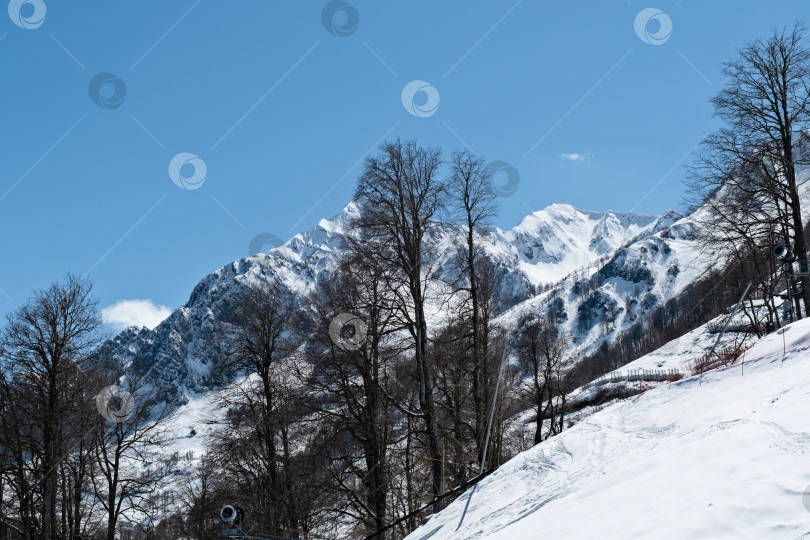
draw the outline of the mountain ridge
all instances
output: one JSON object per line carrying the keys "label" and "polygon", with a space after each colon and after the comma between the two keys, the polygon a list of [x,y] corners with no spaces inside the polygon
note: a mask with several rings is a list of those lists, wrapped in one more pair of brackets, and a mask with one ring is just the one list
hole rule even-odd
{"label": "mountain ridge", "polygon": [[[193,289],[187,302],[178,308],[154,329],[132,327],[125,329],[103,346],[124,366],[130,366],[141,372],[149,372],[168,400],[182,405],[188,394],[213,390],[229,382],[221,367],[224,352],[217,334],[242,288],[277,280],[296,305],[301,305],[307,295],[315,291],[318,283],[328,279],[340,255],[347,250],[346,236],[352,234],[350,223],[360,212],[359,203],[352,201],[332,218],[320,220],[313,228],[295,235],[279,247],[231,262],[203,277]],[[542,291],[555,290],[570,297],[574,281],[567,279],[574,273],[602,267],[622,250],[661,232],[684,218],[676,212],[668,211],[659,216],[629,212],[606,212],[581,210],[564,203],[554,203],[546,208],[529,214],[510,230],[488,227],[480,236],[484,253],[494,264],[499,282],[500,309],[504,314],[547,294]],[[462,233],[462,227],[442,224],[431,239],[431,249],[441,261],[439,271],[452,272],[454,243]],[[567,311],[569,320],[577,317],[575,309]]]}

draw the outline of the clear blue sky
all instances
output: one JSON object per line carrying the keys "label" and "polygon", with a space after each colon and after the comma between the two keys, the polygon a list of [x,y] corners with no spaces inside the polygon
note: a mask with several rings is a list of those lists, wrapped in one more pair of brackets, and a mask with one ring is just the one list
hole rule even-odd
{"label": "clear blue sky", "polygon": [[[0,285],[0,315],[20,305],[31,293],[70,271],[91,276],[103,307],[123,299],[146,299],[175,308],[185,303],[195,283],[212,270],[248,254],[250,239],[263,232],[285,239],[338,212],[351,198],[361,158],[384,137],[416,138],[449,151],[466,145],[489,160],[510,162],[521,174],[516,195],[502,199],[497,225],[508,229],[528,213],[557,201],[592,210],[630,210],[651,213],[682,207],[684,158],[715,123],[708,100],[723,84],[718,68],[744,41],[807,16],[807,1],[733,1],[663,0],[654,4],[623,0],[581,2],[497,1],[353,1],[335,12],[329,32],[322,21],[326,1],[192,0],[120,2],[101,1],[11,0],[13,18],[0,9]],[[196,154],[208,168],[205,180],[193,190],[183,189],[169,178],[169,162],[180,153]],[[416,116],[403,107],[402,90],[413,80],[427,81],[438,94],[438,108]],[[643,27],[640,38],[633,24],[639,12],[650,6],[664,12]],[[94,103],[88,87],[100,72],[119,77],[96,90]],[[188,179],[195,169],[188,164],[180,170]],[[426,94],[415,96],[417,114]]]}

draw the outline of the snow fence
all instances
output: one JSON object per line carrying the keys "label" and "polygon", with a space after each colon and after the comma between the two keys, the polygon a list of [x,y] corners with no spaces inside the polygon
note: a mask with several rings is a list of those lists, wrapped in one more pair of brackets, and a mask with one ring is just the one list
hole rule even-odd
{"label": "snow fence", "polygon": [[649,369],[637,369],[639,370],[616,371],[603,375],[583,386],[584,390],[585,389],[610,383],[644,381],[659,382],[674,381],[684,377],[683,373],[676,369],[659,370]]}

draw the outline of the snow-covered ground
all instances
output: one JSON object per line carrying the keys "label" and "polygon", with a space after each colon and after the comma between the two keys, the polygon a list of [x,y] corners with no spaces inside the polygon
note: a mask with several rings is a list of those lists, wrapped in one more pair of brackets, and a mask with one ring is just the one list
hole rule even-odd
{"label": "snow-covered ground", "polygon": [[222,393],[230,389],[199,395],[191,394],[188,402],[177,409],[166,422],[171,433],[166,447],[165,453],[169,454],[176,453],[181,457],[190,451],[193,455],[192,462],[196,462],[206,451],[207,439],[224,415],[225,411],[221,405]]}
{"label": "snow-covered ground", "polygon": [[[546,538],[709,538],[750,539],[810,537],[810,490],[810,446],[810,319],[804,319],[758,341],[745,355],[745,363],[652,389],[607,407],[560,434],[515,457],[409,536],[409,540],[478,538],[499,539]],[[697,354],[694,345],[703,346],[707,338],[693,332],[626,367],[657,367],[662,360],[667,368],[683,367]]]}

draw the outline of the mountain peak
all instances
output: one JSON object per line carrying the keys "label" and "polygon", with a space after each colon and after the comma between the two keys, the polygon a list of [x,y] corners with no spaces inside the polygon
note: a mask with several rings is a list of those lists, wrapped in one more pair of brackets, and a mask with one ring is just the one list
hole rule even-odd
{"label": "mountain peak", "polygon": [[324,218],[319,221],[316,227],[332,234],[346,234],[348,226],[351,220],[359,216],[360,212],[360,205],[355,201],[351,201],[332,217],[328,219]]}

